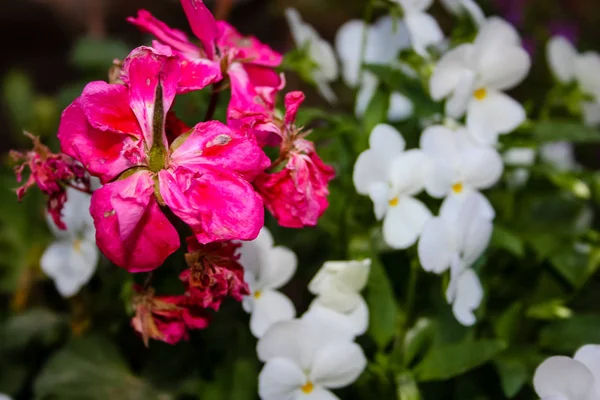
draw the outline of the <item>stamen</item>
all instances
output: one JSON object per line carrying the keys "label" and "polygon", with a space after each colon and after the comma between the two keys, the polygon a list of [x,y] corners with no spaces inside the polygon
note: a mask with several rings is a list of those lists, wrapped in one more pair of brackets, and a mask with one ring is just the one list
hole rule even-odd
{"label": "stamen", "polygon": [[389,200],[389,202],[388,202],[390,206],[394,207],[398,205],[399,201],[398,197],[394,197],[393,199]]}
{"label": "stamen", "polygon": [[310,394],[313,391],[314,387],[313,383],[311,381],[307,381],[301,388],[302,392],[306,394]]}
{"label": "stamen", "polygon": [[463,190],[464,188],[462,183],[460,182],[456,183],[452,186],[452,191],[457,194],[460,194]]}
{"label": "stamen", "polygon": [[255,299],[259,299],[260,298],[262,294],[261,291],[256,291],[253,296]]}
{"label": "stamen", "polygon": [[480,88],[476,90],[475,90],[473,94],[476,99],[482,101],[480,100],[484,100],[487,96],[487,90],[484,88]]}

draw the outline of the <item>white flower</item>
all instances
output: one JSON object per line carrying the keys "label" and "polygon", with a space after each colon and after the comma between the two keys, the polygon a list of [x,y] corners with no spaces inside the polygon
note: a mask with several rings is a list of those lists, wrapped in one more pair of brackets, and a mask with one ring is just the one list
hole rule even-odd
{"label": "white flower", "polygon": [[552,166],[560,171],[571,171],[577,168],[578,165],[575,159],[573,144],[565,141],[556,142],[545,144],[540,147],[540,157],[542,161]]}
{"label": "white flower", "polygon": [[0,393],[0,400],[12,400],[12,398],[10,396]]}
{"label": "white flower", "polygon": [[479,28],[485,24],[486,19],[485,15],[482,10],[477,3],[473,0],[441,0],[442,5],[450,12],[456,15],[460,16],[466,14],[472,19],[475,24]]}
{"label": "white flower", "polygon": [[[365,71],[360,75],[361,64],[394,65],[399,51],[409,47],[410,43],[406,26],[400,21],[394,21],[390,16],[380,18],[373,26],[365,25],[363,21],[357,20],[352,20],[344,24],[338,31],[336,37],[336,49],[342,64],[342,75],[346,84],[354,89],[360,85],[355,108],[355,113],[358,118],[363,116],[379,85],[379,81],[372,73]],[[413,112],[413,104],[407,97],[398,92],[392,92],[390,96],[390,102],[388,110],[388,120],[394,122],[400,121],[411,116]],[[366,35],[365,54],[361,54],[363,35]]]}
{"label": "white flower", "polygon": [[330,261],[325,263],[309,284],[309,291],[317,296],[302,318],[322,318],[326,320],[335,319],[340,326],[356,335],[364,334],[368,326],[369,315],[366,303],[359,292],[365,287],[369,274],[371,261],[367,259],[360,261]]}
{"label": "white flower", "polygon": [[399,132],[390,125],[380,124],[373,129],[369,139],[370,148],[360,154],[354,166],[353,179],[357,192],[364,195],[369,195],[374,204],[374,211],[377,219],[384,219],[383,226],[383,236],[388,245],[394,248],[402,249],[407,248],[415,243],[426,221],[431,218],[431,213],[425,205],[414,197],[423,190],[430,169],[429,160],[424,153],[416,149],[405,151],[405,141]]}
{"label": "white flower", "polygon": [[562,356],[556,356],[546,359],[536,370],[533,381],[535,390],[542,400],[597,400],[600,396],[600,345],[585,345],[578,350],[573,358]]}
{"label": "white flower", "polygon": [[488,147],[478,147],[471,142],[465,129],[461,127],[454,130],[442,125],[428,127],[422,134],[420,140],[420,149],[433,160],[434,167],[425,185],[427,192],[432,196],[438,198],[450,196],[459,196],[465,198],[478,191],[493,186],[502,175],[503,165],[502,159],[495,149]]}
{"label": "white flower", "polygon": [[547,45],[547,53],[548,63],[553,74],[559,81],[565,84],[576,82],[582,92],[592,97],[594,101],[583,101],[581,104],[585,124],[592,126],[600,124],[600,77],[597,72],[600,68],[600,55],[596,52],[588,52],[580,54],[566,38],[559,36],[552,37]]}
{"label": "white flower", "polygon": [[524,79],[530,69],[530,57],[520,44],[520,39],[513,27],[504,20],[495,17],[489,19],[482,28],[473,44],[463,44],[445,54],[437,65],[430,80],[430,92],[433,99],[438,100],[446,98],[446,112],[450,117],[458,118],[467,113],[466,122],[469,134],[478,142],[484,144],[496,144],[498,134],[507,134],[517,128],[525,119],[525,111],[521,104],[502,92],[512,88]]}
{"label": "white flower", "polygon": [[257,347],[258,356],[261,361],[266,362],[259,376],[259,394],[262,400],[330,400],[339,399],[329,390],[345,387],[355,381],[366,367],[366,358],[360,346],[352,342],[349,336],[344,336],[330,325],[323,325],[306,320],[294,320],[275,323],[259,341]]}
{"label": "white flower", "polygon": [[478,196],[472,194],[458,208],[442,207],[439,216],[431,219],[425,225],[418,244],[418,256],[424,270],[439,274],[451,269],[451,281],[446,293],[447,301],[453,305],[453,312],[458,321],[464,325],[471,325],[476,321],[472,311],[479,306],[483,293],[480,282],[475,273],[470,267],[481,255],[485,250],[490,240],[493,228],[492,222],[486,214],[485,205]]}
{"label": "white flower", "polygon": [[56,226],[51,218],[47,218],[48,224],[56,239],[45,251],[40,260],[41,269],[54,280],[58,292],[64,297],[69,297],[75,294],[90,280],[94,273],[99,259],[99,252],[95,240],[95,227],[89,210],[90,206],[91,196],[74,189],[67,188],[67,200],[62,211],[63,221],[68,229],[62,230]]}
{"label": "white flower", "polygon": [[333,103],[337,100],[335,94],[330,86],[330,82],[335,81],[339,75],[337,62],[333,48],[328,42],[321,38],[314,28],[303,21],[298,11],[292,8],[286,8],[285,13],[294,41],[299,48],[307,48],[309,57],[317,66],[312,72],[312,77],[316,84],[319,92],[328,102]]}
{"label": "white flower", "polygon": [[404,19],[409,31],[413,50],[424,57],[427,53],[427,46],[439,43],[445,38],[436,20],[430,15],[425,12],[432,4],[434,0],[393,0],[402,7],[404,14]]}
{"label": "white flower", "polygon": [[295,308],[291,300],[277,290],[286,284],[294,275],[297,265],[296,255],[288,248],[280,246],[274,247],[273,238],[267,228],[263,227],[255,240],[242,243],[240,250],[240,264],[244,267],[245,273],[244,278],[249,286],[251,294],[245,297],[242,304],[245,310],[251,314],[250,321],[250,330],[257,337],[261,337],[274,322],[293,319],[296,313]]}
{"label": "white flower", "polygon": [[528,167],[531,167],[535,161],[536,153],[534,149],[526,147],[516,147],[509,149],[503,153],[503,159],[506,165],[516,167],[507,176],[508,184],[512,187],[521,187],[528,181],[530,174]]}

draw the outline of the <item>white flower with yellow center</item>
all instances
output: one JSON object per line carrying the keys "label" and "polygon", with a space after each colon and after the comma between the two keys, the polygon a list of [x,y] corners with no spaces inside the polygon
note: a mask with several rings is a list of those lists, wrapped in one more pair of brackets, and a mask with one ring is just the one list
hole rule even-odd
{"label": "white flower with yellow center", "polygon": [[464,325],[471,325],[475,323],[475,317],[473,312],[479,305],[482,299],[483,293],[479,280],[474,271],[470,268],[483,253],[489,244],[493,228],[492,222],[486,214],[485,206],[478,196],[470,195],[459,208],[442,207],[439,216],[432,219],[425,224],[418,246],[418,255],[422,266],[426,271],[440,274],[450,269],[451,273],[451,280],[446,293],[447,300],[452,305],[453,312],[457,320]]}
{"label": "white flower with yellow center", "polygon": [[291,30],[292,36],[296,44],[300,48],[307,48],[309,58],[317,65],[312,71],[312,77],[320,94],[324,98],[330,103],[336,102],[337,98],[330,86],[330,82],[337,80],[339,74],[337,61],[332,46],[320,36],[314,28],[303,21],[298,11],[292,8],[288,8],[284,11]]}
{"label": "white flower with yellow center", "polygon": [[257,351],[259,359],[266,363],[259,376],[259,395],[262,400],[330,400],[339,399],[330,390],[348,386],[356,380],[366,367],[367,360],[360,346],[352,342],[352,336],[338,330],[332,324],[320,324],[313,321],[303,319],[279,322],[272,326],[258,342]]}
{"label": "white flower with yellow center", "polygon": [[541,400],[596,400],[600,398],[600,345],[585,345],[576,352],[573,358],[562,356],[556,356],[548,358],[536,369],[533,381],[535,390]]}
{"label": "white flower with yellow center", "polygon": [[370,269],[371,259],[359,261],[329,261],[324,264],[309,284],[309,291],[317,296],[311,304],[308,311],[304,314],[302,318],[321,318],[325,320],[334,320],[337,325],[355,335],[365,334],[368,326],[369,314],[367,305],[360,293],[366,285]]}
{"label": "white flower with yellow center", "polygon": [[447,197],[447,202],[456,201],[460,202],[472,195],[479,196],[486,205],[486,211],[491,219],[495,215],[492,207],[484,196],[480,194],[479,190],[490,188],[500,179],[503,169],[502,159],[496,150],[490,147],[482,147],[474,145],[464,128],[459,126],[455,130],[442,125],[436,125],[425,129],[420,138],[420,149],[432,159],[434,167],[425,184],[425,189],[432,197],[441,198]]}
{"label": "white flower with yellow center", "polygon": [[547,45],[547,53],[548,63],[553,74],[559,81],[565,84],[576,82],[582,92],[590,96],[591,100],[582,101],[581,106],[584,121],[587,125],[594,126],[600,124],[600,76],[598,72],[600,69],[600,55],[596,52],[588,52],[580,54],[570,42],[563,37],[557,36],[551,38]]}
{"label": "white flower with yellow center", "polygon": [[401,6],[404,14],[404,20],[408,29],[413,49],[419,54],[423,56],[427,55],[427,46],[438,44],[442,42],[444,38],[443,33],[436,20],[430,15],[425,12],[432,4],[434,0],[392,0]]}
{"label": "white flower with yellow center", "polygon": [[496,143],[498,135],[510,133],[524,122],[526,116],[523,105],[502,92],[516,86],[526,77],[531,63],[528,53],[522,48],[518,34],[510,24],[500,18],[494,17],[486,21],[473,44],[463,44],[445,54],[436,66],[429,83],[431,96],[435,100],[446,99],[445,109],[447,114],[454,118],[461,118],[466,112],[466,123],[468,132],[478,143],[492,145]]}
{"label": "white flower with yellow center", "polygon": [[250,321],[250,331],[257,337],[261,337],[274,322],[294,319],[296,313],[295,308],[290,299],[277,290],[285,285],[292,277],[296,271],[297,263],[296,255],[288,248],[281,246],[274,246],[273,237],[266,227],[263,227],[255,240],[242,243],[240,250],[240,263],[244,268],[244,279],[248,283],[251,294],[245,297],[242,304],[245,310],[251,314]]}
{"label": "white flower with yellow center", "polygon": [[77,293],[93,276],[99,259],[99,252],[95,240],[95,229],[91,215],[89,211],[91,196],[74,189],[67,188],[67,200],[62,211],[62,217],[67,229],[63,231],[57,227],[51,218],[47,218],[48,224],[56,239],[44,252],[40,261],[40,265],[45,274],[52,278],[59,293],[64,297],[70,297]]}
{"label": "white flower with yellow center", "polygon": [[[366,25],[363,21],[357,20],[348,21],[338,30],[335,41],[338,54],[342,64],[342,75],[346,84],[352,88],[358,88],[355,109],[356,116],[360,118],[364,115],[368,106],[376,92],[379,85],[378,77],[367,71],[361,72],[361,64],[394,65],[399,51],[410,47],[410,42],[406,25],[400,21],[395,21],[389,16],[381,17],[374,25]],[[407,97],[397,91],[390,94],[387,118],[391,123],[403,120],[413,115],[413,104]],[[364,55],[361,51],[364,34],[366,37],[366,43]]]}
{"label": "white flower with yellow center", "polygon": [[405,142],[402,136],[394,127],[384,124],[379,124],[372,131],[369,140],[370,148],[360,154],[354,166],[353,177],[354,184],[358,193],[369,196],[373,202],[376,219],[383,220],[383,236],[386,243],[393,248],[402,249],[407,248],[415,243],[426,221],[431,218],[431,212],[422,202],[414,197],[422,191],[428,178],[431,169],[430,160],[420,149],[405,150]]}

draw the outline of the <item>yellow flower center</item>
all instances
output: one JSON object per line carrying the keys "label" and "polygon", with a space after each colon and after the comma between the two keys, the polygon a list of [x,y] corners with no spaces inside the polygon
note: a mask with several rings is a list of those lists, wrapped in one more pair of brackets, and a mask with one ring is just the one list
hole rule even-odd
{"label": "yellow flower center", "polygon": [[313,391],[314,387],[313,383],[311,381],[307,381],[301,388],[302,392],[306,394],[310,394]]}
{"label": "yellow flower center", "polygon": [[476,90],[475,90],[473,94],[476,99],[482,101],[480,100],[484,100],[487,96],[487,90],[484,88],[480,88]]}
{"label": "yellow flower center", "polygon": [[262,294],[261,291],[256,291],[253,296],[254,296],[255,299],[259,299],[260,298]]}
{"label": "yellow flower center", "polygon": [[459,183],[455,183],[452,187],[452,191],[457,194],[460,194],[463,190],[464,188],[462,183],[458,182]]}
{"label": "yellow flower center", "polygon": [[393,199],[389,200],[389,205],[393,207],[397,206],[399,202],[398,197],[394,197]]}
{"label": "yellow flower center", "polygon": [[81,252],[81,247],[82,243],[80,239],[75,239],[73,243],[73,248],[75,251],[76,252]]}

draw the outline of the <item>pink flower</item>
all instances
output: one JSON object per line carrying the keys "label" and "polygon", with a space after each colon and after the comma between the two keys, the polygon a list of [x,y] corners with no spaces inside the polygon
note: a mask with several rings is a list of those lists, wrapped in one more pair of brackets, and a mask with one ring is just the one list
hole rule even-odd
{"label": "pink flower", "polygon": [[123,64],[123,86],[96,82],[88,84],[81,95],[63,114],[58,135],[64,152],[81,162],[91,174],[100,178],[106,184],[93,194],[91,211],[96,226],[97,244],[104,254],[117,265],[133,272],[149,271],[161,265],[180,245],[178,233],[159,206],[168,206],[175,215],[191,226],[198,240],[203,243],[218,240],[247,240],[256,237],[263,224],[262,202],[246,179],[252,179],[269,165],[269,159],[252,140],[216,121],[200,123],[188,132],[181,134],[169,144],[165,127],[168,112],[176,95],[180,70],[177,56],[167,56],[145,46],[134,50]]}
{"label": "pink flower", "polygon": [[144,290],[137,284],[134,288],[136,292],[133,302],[136,313],[130,324],[142,337],[147,348],[149,339],[159,340],[170,344],[174,344],[182,340],[188,340],[188,330],[195,329],[205,329],[209,324],[210,320],[206,311],[189,302],[188,296],[184,295],[176,296],[154,296],[154,289]]}
{"label": "pink flower", "polygon": [[284,169],[274,173],[263,173],[255,180],[255,185],[262,196],[266,207],[276,218],[281,226],[296,228],[316,225],[319,217],[324,213],[328,206],[328,182],[336,176],[333,168],[324,164],[316,152],[313,143],[305,139],[303,134],[295,127],[294,123],[298,109],[304,100],[304,95],[300,92],[292,92],[287,94],[285,98],[286,112],[284,120],[277,124],[282,127],[280,134],[282,139],[279,158],[274,163],[274,168],[286,162]]}
{"label": "pink flower", "polygon": [[189,269],[182,272],[179,278],[187,284],[189,300],[204,307],[208,307],[218,310],[222,301],[229,296],[238,301],[250,293],[248,286],[244,280],[244,269],[239,263],[239,255],[234,254],[242,244],[231,242],[216,242],[205,245],[200,243],[193,237],[187,238],[188,248],[186,259]]}
{"label": "pink flower", "polygon": [[32,140],[34,144],[33,150],[23,153],[15,151],[10,151],[10,156],[14,161],[22,163],[14,167],[18,182],[22,182],[24,169],[29,168],[30,174],[25,183],[16,190],[19,201],[32,186],[37,185],[44,194],[48,196],[47,209],[59,229],[67,229],[61,218],[61,211],[67,199],[66,186],[70,186],[86,192],[90,191],[89,177],[84,168],[70,157],[64,154],[56,154],[51,152],[49,148],[41,143],[38,137],[26,133]]}

